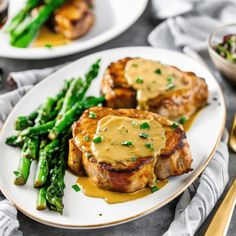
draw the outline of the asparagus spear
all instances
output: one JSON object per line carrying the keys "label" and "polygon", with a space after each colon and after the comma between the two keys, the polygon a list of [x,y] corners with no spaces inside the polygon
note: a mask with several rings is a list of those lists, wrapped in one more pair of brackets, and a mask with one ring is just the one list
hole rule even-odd
{"label": "asparagus spear", "polygon": [[50,121],[44,124],[35,126],[34,127],[30,127],[22,131],[21,134],[23,136],[36,136],[46,134],[52,129],[56,122],[56,120],[51,120],[53,121]]}
{"label": "asparagus spear", "polygon": [[15,124],[15,129],[18,130],[23,130],[28,127],[33,125],[34,123],[34,121],[38,115],[38,111],[35,111],[33,112],[27,116],[20,116],[16,119]]}
{"label": "asparagus spear", "polygon": [[85,83],[82,90],[77,92],[79,93],[77,95],[79,101],[83,99],[85,95],[93,80],[97,77],[100,67],[100,63],[101,59],[99,59],[93,64],[92,64],[85,76]]}
{"label": "asparagus spear", "polygon": [[25,17],[30,14],[30,11],[38,5],[40,1],[38,0],[28,0],[26,3],[25,7],[13,17],[13,18],[10,22],[8,26],[7,24],[6,31],[8,32],[12,32],[20,23],[24,21]]}
{"label": "asparagus spear", "polygon": [[28,139],[27,143],[27,147],[25,151],[23,152],[23,156],[30,159],[35,160],[37,159],[38,155],[39,141],[39,137],[37,136],[33,137],[32,137]]}
{"label": "asparagus spear", "polygon": [[64,206],[62,200],[64,193],[65,185],[64,181],[64,177],[66,169],[66,166],[65,159],[68,147],[68,141],[71,135],[71,129],[69,129],[61,140],[61,143],[59,151],[59,157],[55,156],[53,160],[52,159],[52,164],[53,168],[50,172],[50,182],[51,182],[46,192],[46,198],[49,208],[49,209],[53,210],[62,214]]}
{"label": "asparagus spear", "polygon": [[87,101],[85,100],[79,103],[77,103],[70,109],[59,119],[56,121],[55,126],[53,124],[53,128],[50,131],[48,137],[52,140],[54,140],[56,138],[72,124],[76,119],[83,111],[84,110],[90,107],[95,106],[100,103],[104,102],[104,98],[103,96],[101,97],[90,99]]}
{"label": "asparagus spear", "polygon": [[5,143],[11,146],[18,147],[22,147],[24,143],[24,138],[22,136],[18,135],[13,135],[15,136],[11,136],[6,139]]}
{"label": "asparagus spear", "polygon": [[49,116],[52,111],[54,106],[56,102],[56,100],[54,98],[48,97],[43,104],[39,110],[38,115],[35,121],[36,124],[42,124],[46,123],[49,119]]}
{"label": "asparagus spear", "polygon": [[51,155],[59,149],[59,141],[60,140],[56,139],[52,141],[52,142],[45,146],[43,150],[40,154],[39,160],[37,168],[35,180],[34,187],[41,187],[46,181],[49,171],[49,167]]}
{"label": "asparagus spear", "polygon": [[71,82],[70,86],[67,91],[65,95],[65,96],[62,107],[58,115],[58,119],[59,118],[74,104],[76,100],[76,91],[78,91],[80,86],[84,85],[83,84],[83,81],[80,79],[75,79]]}
{"label": "asparagus spear", "polygon": [[47,205],[46,204],[46,189],[47,188],[44,187],[40,188],[40,189],[38,193],[37,201],[36,206],[37,210],[42,210],[46,209]]}
{"label": "asparagus spear", "polygon": [[60,6],[64,3],[64,0],[58,0],[56,1],[46,1],[48,2],[47,4],[42,6],[40,10],[38,15],[34,18],[32,20],[30,23],[26,24],[24,28],[17,33],[11,34],[11,44],[16,47],[23,47],[21,48],[27,47],[34,38],[36,35],[41,26],[45,23],[53,12]]}
{"label": "asparagus spear", "polygon": [[58,101],[55,107],[52,112],[50,112],[48,120],[51,120],[56,118],[63,105],[64,97],[63,97],[59,100]]}
{"label": "asparagus spear", "polygon": [[[18,168],[18,170],[16,171],[14,171],[15,177],[16,175],[14,183],[16,185],[24,185],[26,182],[28,178],[30,170],[31,162],[31,160],[27,158],[22,155],[19,161]],[[27,142],[25,142],[23,147],[22,151],[24,154],[24,151],[27,147]]]}

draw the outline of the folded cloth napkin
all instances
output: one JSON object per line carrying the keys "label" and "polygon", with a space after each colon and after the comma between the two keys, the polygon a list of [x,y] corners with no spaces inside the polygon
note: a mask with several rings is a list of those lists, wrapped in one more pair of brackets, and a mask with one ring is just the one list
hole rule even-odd
{"label": "folded cloth napkin", "polygon": [[[236,2],[231,0],[152,0],[153,9],[153,13],[156,18],[163,19],[168,18],[160,24],[149,34],[148,39],[149,43],[155,47],[165,48],[174,50],[181,51],[197,60],[204,65],[208,66],[207,61],[209,61],[208,54],[206,57],[207,39],[209,35],[215,28],[227,23],[231,23],[236,20]],[[213,208],[223,191],[228,181],[228,162],[229,156],[227,146],[228,134],[226,130],[220,144],[215,154],[202,174],[182,195],[176,207],[175,216],[173,221],[164,236],[190,235],[194,235],[196,231],[204,221]],[[215,71],[211,71],[219,78],[219,74]],[[200,56],[205,56],[204,59]]]}
{"label": "folded cloth napkin", "polygon": [[188,46],[197,51],[205,50],[207,47],[207,39],[210,33],[216,28],[223,25],[236,22],[236,0],[152,0],[154,15],[157,18],[162,19],[169,18],[154,29],[149,36],[148,40],[152,46],[175,49],[176,47],[180,49],[185,46]]}
{"label": "folded cloth napkin", "polygon": [[179,201],[176,207],[174,219],[164,236],[185,236],[194,235],[196,231],[201,225],[204,221],[215,205],[217,201],[221,195],[227,183],[229,178],[228,173],[228,162],[229,156],[227,144],[228,140],[228,133],[229,132],[225,131],[221,141],[213,157],[210,161],[208,165],[199,178],[195,180],[193,184],[184,192]]}
{"label": "folded cloth napkin", "polygon": [[15,105],[20,99],[23,96],[36,84],[51,74],[64,66],[69,63],[64,63],[66,64],[59,65],[52,67],[42,69],[26,70],[28,71],[18,72],[14,72],[10,73],[7,79],[7,82],[10,86],[13,85],[17,87],[17,89],[2,95],[0,95],[0,129],[7,116]]}

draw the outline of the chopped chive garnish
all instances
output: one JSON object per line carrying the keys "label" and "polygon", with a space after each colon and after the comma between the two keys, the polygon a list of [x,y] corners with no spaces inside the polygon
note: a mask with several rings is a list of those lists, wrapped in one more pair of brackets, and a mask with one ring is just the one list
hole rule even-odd
{"label": "chopped chive garnish", "polygon": [[171,76],[170,75],[167,79],[167,90],[169,90],[175,87],[174,82],[174,78]]}
{"label": "chopped chive garnish", "polygon": [[159,190],[160,189],[156,186],[155,186],[151,188],[152,193],[153,193]]}
{"label": "chopped chive garnish", "polygon": [[147,143],[149,144],[145,144],[146,147],[152,151],[154,151],[153,144],[151,143]]}
{"label": "chopped chive garnish", "polygon": [[153,72],[160,75],[162,74],[162,73],[160,69],[157,69]]}
{"label": "chopped chive garnish", "polygon": [[102,213],[100,213],[99,216],[102,216]]}
{"label": "chopped chive garnish", "polygon": [[187,118],[184,116],[182,116],[182,118],[181,116],[178,122],[178,123],[183,125],[187,122]]}
{"label": "chopped chive garnish", "polygon": [[89,141],[90,139],[88,135],[87,135],[86,136],[85,135],[83,139],[85,140],[83,141]]}
{"label": "chopped chive garnish", "polygon": [[134,162],[138,159],[135,157],[131,157],[130,161],[131,160],[133,162]]}
{"label": "chopped chive garnish", "polygon": [[17,176],[21,173],[18,171],[13,171],[14,175]]}
{"label": "chopped chive garnish", "polygon": [[48,48],[52,48],[52,45],[50,44],[45,44],[45,47]]}
{"label": "chopped chive garnish", "polygon": [[147,139],[149,136],[149,135],[145,133],[141,133],[140,132],[139,137]]}
{"label": "chopped chive garnish", "polygon": [[178,124],[174,123],[170,126],[173,130],[174,129],[178,128]]}
{"label": "chopped chive garnish", "polygon": [[122,143],[121,144],[125,146],[128,146],[129,147],[133,145],[133,143],[129,141],[122,141]]}
{"label": "chopped chive garnish", "polygon": [[150,127],[148,123],[146,122],[145,122],[140,125],[140,129],[149,129]]}
{"label": "chopped chive garnish", "polygon": [[138,64],[132,64],[132,67],[138,67]]}
{"label": "chopped chive garnish", "polygon": [[87,158],[90,158],[91,157],[91,153],[87,152],[85,154]]}
{"label": "chopped chive garnish", "polygon": [[93,141],[95,143],[100,143],[102,140],[102,138],[98,136],[99,137],[94,138]]}
{"label": "chopped chive garnish", "polygon": [[72,187],[76,192],[80,191],[80,187],[76,184],[74,185],[72,185]]}
{"label": "chopped chive garnish", "polygon": [[97,118],[97,114],[91,111],[90,110],[88,117],[92,119],[96,119]]}
{"label": "chopped chive garnish", "polygon": [[94,8],[93,4],[91,3],[88,4],[89,8],[89,9],[93,10]]}
{"label": "chopped chive garnish", "polygon": [[144,81],[142,80],[144,79],[138,78],[136,80],[137,85],[138,84],[143,84]]}

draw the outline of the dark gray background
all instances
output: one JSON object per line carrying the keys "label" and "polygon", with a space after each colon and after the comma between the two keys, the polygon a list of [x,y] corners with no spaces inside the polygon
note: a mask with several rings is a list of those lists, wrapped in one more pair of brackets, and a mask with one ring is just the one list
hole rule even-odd
{"label": "dark gray background", "polygon": [[[48,235],[52,236],[55,235],[59,236],[66,235],[85,235],[83,236],[94,235],[98,236],[105,235],[124,236],[133,235],[137,236],[140,235],[160,235],[165,232],[173,219],[175,208],[178,198],[151,214],[134,221],[120,225],[103,229],[91,230],[76,230],[60,229],[44,225],[34,221],[19,212],[18,214],[18,218],[20,222],[20,228],[24,233],[24,235]],[[82,53],[75,54],[70,56],[47,60],[17,60],[0,58],[0,66],[5,72],[3,81],[1,85],[1,93],[10,89],[5,85],[4,80],[9,72],[14,71],[19,71],[34,68],[43,68],[52,65],[56,65],[68,61],[72,61],[89,54],[106,49],[125,46],[141,46],[148,45],[147,38],[149,33],[159,22],[155,21],[151,16],[151,7],[150,3],[141,18],[136,23],[125,32],[113,40],[103,45]],[[223,89],[227,105],[227,128],[229,129],[232,123],[232,119],[236,110],[236,87],[219,78],[218,79]],[[236,175],[236,155],[230,151],[229,172],[230,176],[230,180],[226,190],[216,206],[205,222],[195,235],[203,235],[207,228],[215,212]],[[236,214],[234,214],[229,228],[228,235],[236,235]]]}

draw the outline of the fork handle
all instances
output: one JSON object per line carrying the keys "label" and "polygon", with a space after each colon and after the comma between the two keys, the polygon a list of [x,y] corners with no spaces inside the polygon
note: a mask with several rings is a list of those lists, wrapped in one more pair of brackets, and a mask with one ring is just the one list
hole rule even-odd
{"label": "fork handle", "polygon": [[227,232],[231,218],[232,216],[236,201],[236,178],[229,190],[220,206],[217,211],[205,234],[205,236],[225,236]]}

